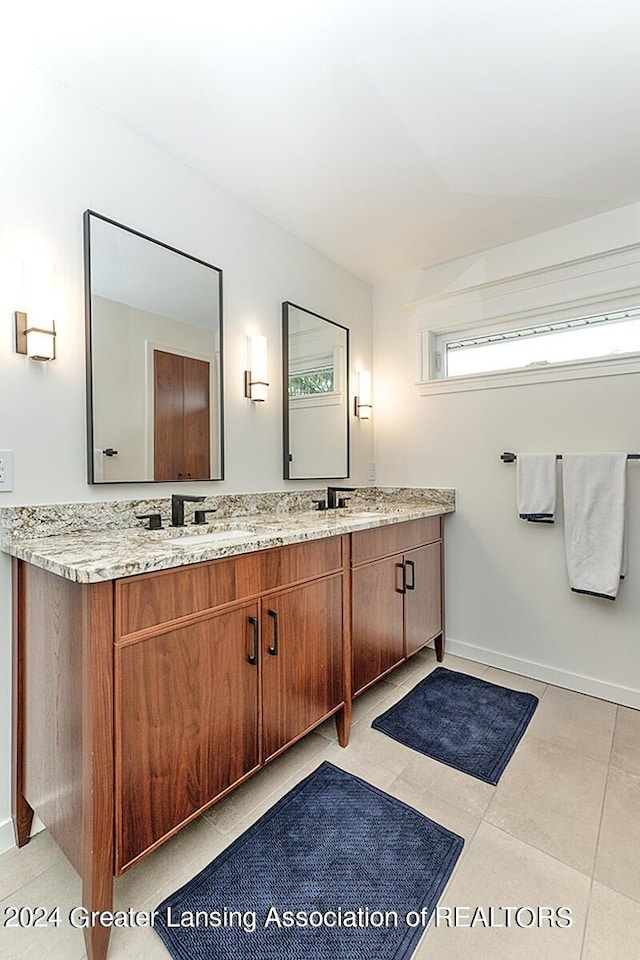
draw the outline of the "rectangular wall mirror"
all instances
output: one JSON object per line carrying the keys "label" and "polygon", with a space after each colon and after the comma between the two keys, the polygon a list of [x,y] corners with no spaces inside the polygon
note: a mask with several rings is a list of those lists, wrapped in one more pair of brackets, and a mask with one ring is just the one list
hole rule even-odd
{"label": "rectangular wall mirror", "polygon": [[283,306],[283,357],[284,479],[343,479],[349,477],[349,329],[288,301]]}
{"label": "rectangular wall mirror", "polygon": [[87,367],[88,482],[94,483],[218,480],[223,478],[222,270],[89,210],[84,216]]}

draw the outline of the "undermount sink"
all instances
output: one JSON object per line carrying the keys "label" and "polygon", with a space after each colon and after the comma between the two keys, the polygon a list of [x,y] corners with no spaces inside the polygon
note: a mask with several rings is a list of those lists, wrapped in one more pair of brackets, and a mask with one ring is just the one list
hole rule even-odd
{"label": "undermount sink", "polygon": [[178,537],[166,541],[172,546],[185,548],[195,545],[201,545],[215,543],[220,543],[255,536],[251,531],[243,529],[226,529],[228,530],[217,531]]}

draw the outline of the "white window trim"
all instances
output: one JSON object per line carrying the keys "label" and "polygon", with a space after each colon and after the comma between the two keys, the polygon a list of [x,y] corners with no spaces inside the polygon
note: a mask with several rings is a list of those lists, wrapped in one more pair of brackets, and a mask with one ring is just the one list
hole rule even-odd
{"label": "white window trim", "polygon": [[[418,331],[419,372],[416,384],[420,397],[485,389],[640,373],[640,353],[623,354],[572,362],[550,364],[455,377],[435,378],[435,345],[438,338],[449,333],[461,337],[531,326],[535,323],[552,323],[600,313],[614,312],[637,307],[640,302],[640,285],[627,286],[593,296],[562,300],[550,304],[545,296],[539,299],[548,301],[521,311],[508,311],[508,306],[514,305],[533,288],[522,282],[525,275],[496,281],[495,287],[503,287],[496,299],[506,310],[497,309],[493,317],[481,316],[474,321],[460,322],[459,304],[467,304],[461,312],[477,313],[473,306],[491,299],[494,284],[481,285],[480,299],[469,300],[470,290],[462,290],[457,294],[449,294],[430,303],[412,306],[420,315],[425,307],[435,322]],[[458,318],[447,323],[437,322],[435,316],[446,299]],[[563,277],[559,285],[565,294],[574,291],[567,288],[585,280],[583,273],[581,277]],[[591,262],[590,268],[601,277],[611,269],[597,270]],[[545,271],[536,274],[538,289],[540,277]],[[603,261],[611,255],[603,255]],[[550,273],[558,268],[550,268]]]}

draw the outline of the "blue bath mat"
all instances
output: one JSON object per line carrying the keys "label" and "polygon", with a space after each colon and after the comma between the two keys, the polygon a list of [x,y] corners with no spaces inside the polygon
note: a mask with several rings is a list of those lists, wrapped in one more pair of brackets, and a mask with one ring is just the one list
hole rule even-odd
{"label": "blue bath mat", "polygon": [[410,957],[462,850],[463,839],[377,788],[325,761],[284,797],[200,873],[158,907],[155,928],[175,960],[405,960]]}
{"label": "blue bath mat", "polygon": [[410,748],[493,785],[497,784],[527,727],[538,703],[538,698],[531,694],[505,688],[466,674],[438,667],[402,699],[373,721],[372,726]]}

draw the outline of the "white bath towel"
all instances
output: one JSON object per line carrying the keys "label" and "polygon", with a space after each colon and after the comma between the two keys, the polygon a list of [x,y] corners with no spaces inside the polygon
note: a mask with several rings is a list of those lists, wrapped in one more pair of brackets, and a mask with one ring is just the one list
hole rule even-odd
{"label": "white bath towel", "polygon": [[527,454],[519,453],[517,459],[517,497],[518,513],[520,518],[531,522],[542,523],[553,523],[555,518],[556,498],[556,454]]}
{"label": "white bath towel", "polygon": [[93,453],[93,470],[94,482],[104,482],[104,457],[102,449],[94,448]]}
{"label": "white bath towel", "polygon": [[566,560],[571,591],[615,600],[626,563],[625,541],[625,496],[627,455],[623,453],[601,454],[563,454],[563,493]]}

